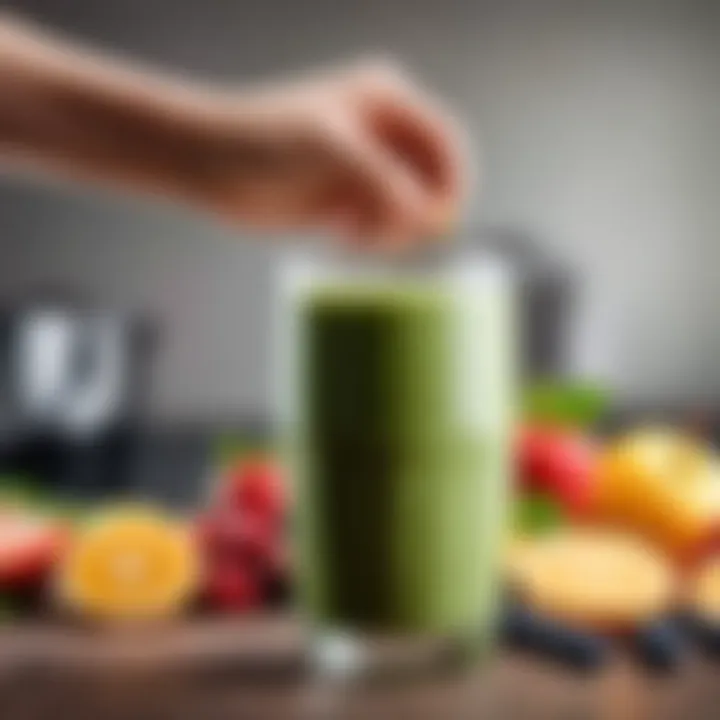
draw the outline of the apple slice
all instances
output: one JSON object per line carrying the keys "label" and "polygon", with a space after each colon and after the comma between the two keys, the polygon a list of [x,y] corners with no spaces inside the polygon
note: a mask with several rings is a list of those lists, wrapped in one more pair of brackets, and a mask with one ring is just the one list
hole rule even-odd
{"label": "apple slice", "polygon": [[14,508],[7,510],[0,510],[0,587],[7,589],[22,588],[38,584],[44,580],[60,558],[69,541],[69,529],[58,521],[40,516],[36,516]]}

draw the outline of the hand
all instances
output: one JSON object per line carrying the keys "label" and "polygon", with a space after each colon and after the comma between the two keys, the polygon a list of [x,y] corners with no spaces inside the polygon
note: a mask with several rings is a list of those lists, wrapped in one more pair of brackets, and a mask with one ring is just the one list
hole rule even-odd
{"label": "hand", "polygon": [[337,232],[347,241],[395,247],[423,240],[448,230],[455,219],[462,193],[462,162],[459,134],[452,121],[397,69],[386,66],[373,66],[276,88],[261,90],[249,96],[220,98],[205,121],[213,150],[207,157],[198,194],[201,202],[243,224],[279,230],[323,229]]}
{"label": "hand", "polygon": [[0,104],[0,154],[5,158],[136,191],[164,193],[218,211],[235,222],[283,230],[333,230],[346,239],[396,247],[443,233],[454,222],[461,198],[462,157],[457,128],[398,68],[376,65],[247,93],[217,91],[114,60],[8,19],[0,13],[0,96],[8,101]]}

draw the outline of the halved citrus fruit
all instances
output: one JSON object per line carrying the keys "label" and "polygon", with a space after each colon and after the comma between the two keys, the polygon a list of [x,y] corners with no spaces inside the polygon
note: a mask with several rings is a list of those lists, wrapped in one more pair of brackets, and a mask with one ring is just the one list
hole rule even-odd
{"label": "halved citrus fruit", "polygon": [[109,618],[135,618],[164,617],[176,613],[192,595],[197,586],[199,571],[198,555],[191,531],[186,525],[155,510],[142,508],[124,508],[98,515],[78,532],[60,568],[59,587],[61,597],[72,608],[87,615]]}

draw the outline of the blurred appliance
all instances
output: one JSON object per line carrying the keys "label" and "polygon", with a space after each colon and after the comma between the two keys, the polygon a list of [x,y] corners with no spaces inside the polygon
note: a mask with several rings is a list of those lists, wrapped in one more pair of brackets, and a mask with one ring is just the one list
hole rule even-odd
{"label": "blurred appliance", "polygon": [[576,297],[576,284],[574,274],[567,264],[544,249],[531,235],[505,228],[485,228],[467,234],[467,238],[482,238],[481,244],[503,259],[513,271],[517,285],[518,311],[520,327],[520,371],[524,379],[551,377],[561,377],[572,372],[572,327],[574,304]]}
{"label": "blurred appliance", "polygon": [[4,311],[0,332],[0,467],[4,473],[31,478],[64,494],[101,495],[123,492],[131,483],[139,429],[144,415],[153,345],[151,329],[147,321],[94,307],[90,304],[63,300],[35,300]]}

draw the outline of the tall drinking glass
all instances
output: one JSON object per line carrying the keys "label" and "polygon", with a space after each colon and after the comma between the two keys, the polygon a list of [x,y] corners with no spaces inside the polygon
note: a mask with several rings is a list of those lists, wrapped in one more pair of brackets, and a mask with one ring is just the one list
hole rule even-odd
{"label": "tall drinking glass", "polygon": [[296,543],[300,609],[308,630],[309,649],[315,668],[330,673],[385,672],[480,656],[491,647],[500,587],[500,556],[505,535],[514,383],[514,328],[510,277],[500,262],[479,252],[463,251],[429,259],[393,261],[359,257],[295,256],[282,263],[279,280],[277,373],[281,427],[298,503]]}

